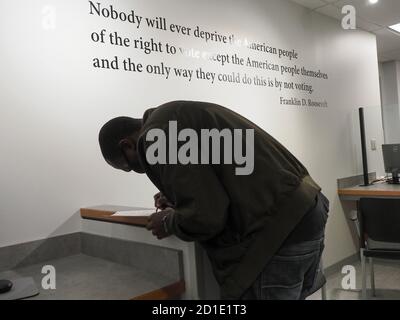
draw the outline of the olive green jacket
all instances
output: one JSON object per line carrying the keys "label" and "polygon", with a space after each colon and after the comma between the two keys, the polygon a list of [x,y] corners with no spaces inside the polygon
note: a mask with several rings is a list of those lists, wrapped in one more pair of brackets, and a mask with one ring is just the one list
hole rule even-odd
{"label": "olive green jacket", "polygon": [[[170,232],[185,241],[197,241],[204,247],[211,262],[215,276],[221,287],[221,297],[225,299],[238,299],[252,283],[291,232],[314,203],[320,188],[312,179],[305,168],[291,153],[272,137],[253,123],[233,111],[215,104],[189,101],[174,101],[146,111],[143,120],[143,130],[138,142],[138,150],[145,172],[158,189],[175,204],[175,213],[167,218],[167,225]],[[200,129],[254,129],[254,172],[249,175],[235,175],[236,164],[160,164],[150,165],[146,159],[146,151],[153,142],[145,141],[148,130],[156,128],[164,130],[168,137],[168,121],[177,121],[179,130],[186,128],[194,129],[200,136]]]}

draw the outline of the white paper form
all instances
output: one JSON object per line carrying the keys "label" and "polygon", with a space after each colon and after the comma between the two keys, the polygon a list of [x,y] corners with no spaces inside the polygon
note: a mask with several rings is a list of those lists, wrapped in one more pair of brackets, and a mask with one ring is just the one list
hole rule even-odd
{"label": "white paper form", "polygon": [[115,212],[112,216],[117,216],[136,217],[141,217],[145,216],[146,217],[151,215],[156,212],[156,209],[137,209],[133,210],[124,210]]}

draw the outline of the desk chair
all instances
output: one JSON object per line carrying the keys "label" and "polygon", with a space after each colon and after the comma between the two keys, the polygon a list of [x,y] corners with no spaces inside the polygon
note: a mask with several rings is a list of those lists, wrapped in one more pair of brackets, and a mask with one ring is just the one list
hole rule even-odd
{"label": "desk chair", "polygon": [[[366,259],[368,257],[370,266],[371,288],[374,297],[375,295],[375,286],[373,258],[400,260],[400,250],[392,248],[400,243],[400,199],[380,198],[361,198],[358,204],[358,216],[360,227],[360,250],[362,269],[362,298],[367,300]],[[381,244],[373,244],[378,241]]]}

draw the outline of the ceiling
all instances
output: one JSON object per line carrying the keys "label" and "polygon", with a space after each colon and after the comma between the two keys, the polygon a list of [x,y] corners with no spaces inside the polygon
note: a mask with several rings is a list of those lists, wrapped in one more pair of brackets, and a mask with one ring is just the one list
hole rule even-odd
{"label": "ceiling", "polygon": [[364,30],[374,33],[377,37],[378,54],[378,58],[380,62],[395,60],[400,60],[400,34],[390,30],[387,27],[394,24],[400,23],[400,0],[381,0],[376,4],[370,4],[368,0],[292,0],[292,1],[322,14],[338,19],[342,19],[343,15],[340,9],[345,5],[352,5],[356,8],[357,20],[357,27]]}

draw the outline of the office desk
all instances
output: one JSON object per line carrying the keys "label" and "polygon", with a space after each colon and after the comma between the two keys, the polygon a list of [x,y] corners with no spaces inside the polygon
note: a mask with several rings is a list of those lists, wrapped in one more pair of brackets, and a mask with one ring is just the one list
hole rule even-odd
{"label": "office desk", "polygon": [[[142,209],[135,207],[125,207],[110,205],[101,205],[99,206],[93,206],[80,209],[80,214],[82,218],[82,231],[86,233],[115,238],[167,248],[181,251],[183,260],[183,269],[184,283],[176,283],[172,287],[163,288],[159,291],[151,293],[150,296],[162,297],[166,295],[171,296],[170,292],[176,293],[176,291],[182,290],[183,284],[185,288],[184,299],[205,299],[210,300],[219,299],[219,287],[213,275],[207,255],[201,247],[192,242],[188,242],[182,241],[174,236],[169,237],[159,240],[155,237],[145,227],[147,223],[147,217],[111,217],[115,211],[125,210]],[[137,297],[136,299],[145,299],[150,295],[147,294],[143,297]]]}
{"label": "office desk", "polygon": [[[117,216],[112,216],[115,212],[125,210],[129,210],[142,209],[144,208],[130,207],[121,206],[103,205],[99,205],[101,206],[96,206],[84,208],[80,209],[81,218],[86,219],[95,220],[114,223],[137,226],[141,227],[145,227],[148,221],[148,217],[139,217]],[[156,210],[154,208],[154,213]]]}
{"label": "office desk", "polygon": [[395,185],[384,182],[379,182],[372,185],[366,187],[358,186],[349,187],[338,189],[338,193],[339,197],[343,200],[352,201],[356,201],[363,197],[378,198],[400,198],[400,185]]}
{"label": "office desk", "polygon": [[[120,224],[144,228],[148,221],[148,217],[111,216],[117,211],[126,210],[144,209],[143,208],[119,206],[105,205],[98,206],[94,206],[80,209],[80,214],[83,219],[100,221],[115,224]],[[165,286],[133,297],[134,300],[147,300],[170,299],[180,298],[185,292],[185,281],[181,279]]]}

